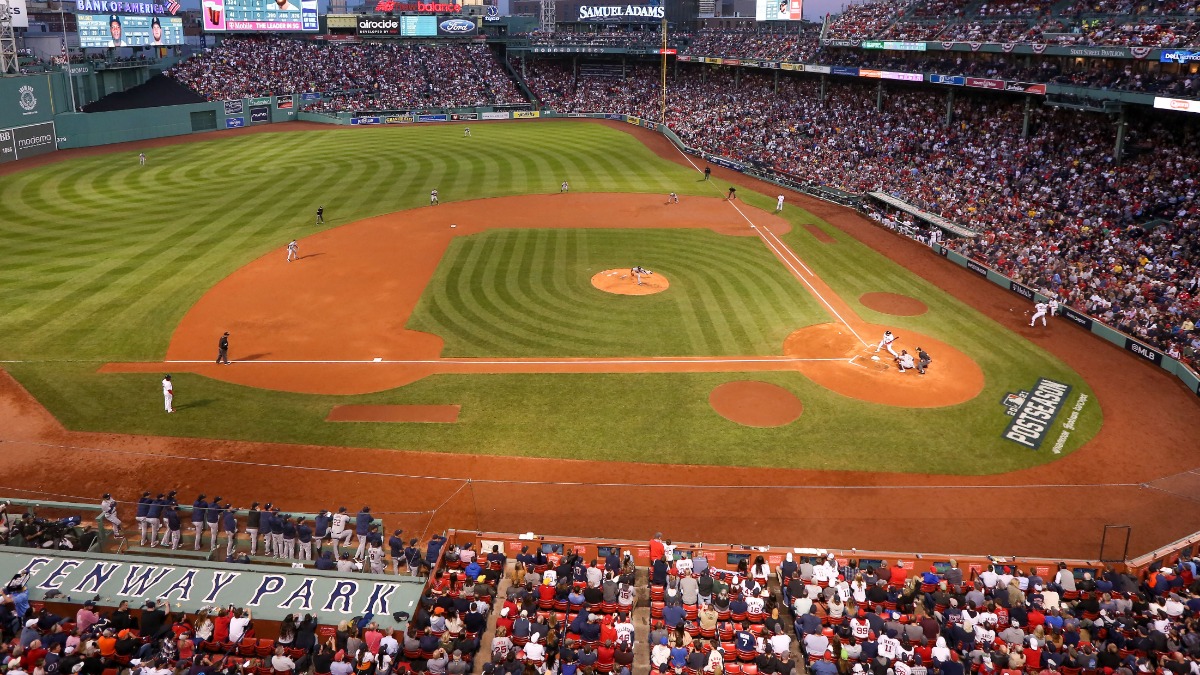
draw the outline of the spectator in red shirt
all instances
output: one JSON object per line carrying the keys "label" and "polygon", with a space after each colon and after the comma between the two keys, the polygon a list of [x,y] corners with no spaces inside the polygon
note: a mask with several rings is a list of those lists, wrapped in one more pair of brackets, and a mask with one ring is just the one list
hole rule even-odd
{"label": "spectator in red shirt", "polygon": [[657,532],[649,542],[650,560],[652,561],[660,559],[665,555],[665,546],[661,536],[663,536],[661,532]]}
{"label": "spectator in red shirt", "polygon": [[223,608],[213,620],[214,627],[213,634],[213,641],[218,643],[229,642],[230,624],[232,617],[228,609]]}

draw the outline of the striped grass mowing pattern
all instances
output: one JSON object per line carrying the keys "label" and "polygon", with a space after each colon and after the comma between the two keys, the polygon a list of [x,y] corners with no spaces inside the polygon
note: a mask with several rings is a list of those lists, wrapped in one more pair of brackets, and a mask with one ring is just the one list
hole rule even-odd
{"label": "striped grass mowing pattern", "polygon": [[[454,240],[407,326],[436,334],[446,340],[445,356],[589,356],[760,355],[779,354],[786,335],[800,326],[830,320],[757,238],[724,236],[708,230],[534,230],[495,230]],[[663,294],[636,297],[612,295],[593,288],[589,279],[598,271],[640,264],[670,279],[671,288]]]}
{"label": "striped grass mowing pattern", "polygon": [[0,359],[152,360],[163,357],[172,330],[186,311],[210,286],[260,254],[315,231],[312,215],[318,205],[326,207],[326,227],[426,204],[429,190],[437,187],[443,201],[557,191],[560,181],[569,180],[576,191],[693,193],[698,184],[687,169],[661,161],[630,136],[596,124],[523,123],[476,126],[472,138],[463,138],[458,125],[267,133],[148,150],[148,166],[139,168],[135,153],[81,158],[9,175],[0,180],[0,335]]}

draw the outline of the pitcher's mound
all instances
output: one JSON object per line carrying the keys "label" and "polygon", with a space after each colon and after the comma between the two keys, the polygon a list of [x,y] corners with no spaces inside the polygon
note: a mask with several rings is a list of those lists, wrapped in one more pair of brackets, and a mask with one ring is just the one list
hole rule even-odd
{"label": "pitcher's mound", "polygon": [[922,301],[908,296],[898,294],[882,292],[864,293],[859,299],[865,307],[883,313],[898,316],[918,316],[927,312],[928,308]]}
{"label": "pitcher's mound", "polygon": [[722,384],[710,392],[709,402],[716,413],[729,420],[746,426],[763,427],[772,427],[785,425],[794,421],[801,415],[803,408],[802,402],[792,393],[786,389],[769,383],[754,381],[736,381]]}
{"label": "pitcher's mound", "polygon": [[641,276],[641,285],[637,284],[637,280],[630,272],[630,268],[618,268],[603,271],[596,274],[591,278],[592,285],[599,290],[614,294],[629,295],[648,295],[663,292],[669,288],[669,282],[667,278],[658,273]]}

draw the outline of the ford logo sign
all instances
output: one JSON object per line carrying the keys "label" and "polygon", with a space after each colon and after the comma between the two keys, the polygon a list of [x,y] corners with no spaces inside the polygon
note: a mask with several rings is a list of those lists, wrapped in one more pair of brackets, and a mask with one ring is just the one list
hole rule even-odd
{"label": "ford logo sign", "polygon": [[474,31],[476,27],[474,22],[462,19],[453,19],[444,21],[439,24],[439,29],[444,32],[449,33],[466,33]]}

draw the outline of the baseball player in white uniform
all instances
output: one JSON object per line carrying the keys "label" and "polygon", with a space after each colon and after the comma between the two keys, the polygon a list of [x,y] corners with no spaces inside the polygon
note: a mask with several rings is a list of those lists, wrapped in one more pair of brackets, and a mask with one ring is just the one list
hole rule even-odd
{"label": "baseball player in white uniform", "polygon": [[678,204],[680,200],[676,192],[670,192],[668,198],[668,204]]}
{"label": "baseball player in white uniform", "polygon": [[1053,317],[1059,313],[1059,309],[1060,305],[1056,297],[1051,297],[1048,302],[1049,312],[1049,316]]}
{"label": "baseball player in white uniform", "polygon": [[298,243],[296,240],[292,240],[287,246],[287,261],[297,260],[299,259],[298,252]]}
{"label": "baseball player in white uniform", "polygon": [[[117,502],[113,499],[109,493],[104,493],[102,501],[100,505],[101,509],[101,514],[104,521],[108,521],[112,526],[114,535],[120,536],[121,532],[122,523],[117,515]],[[101,529],[103,531],[103,521],[100,521]]]}
{"label": "baseball player in white uniform", "polygon": [[631,275],[635,277],[637,285],[644,285],[642,279],[643,275],[648,276],[654,273],[640,266],[636,266],[631,269]]}
{"label": "baseball player in white uniform", "polygon": [[139,153],[139,165],[141,166],[145,166],[146,162],[146,157],[144,153]]}
{"label": "baseball player in white uniform", "polygon": [[1031,320],[1030,326],[1033,327],[1038,318],[1042,318],[1043,326],[1047,326],[1046,316],[1049,310],[1049,306],[1043,302],[1039,302],[1035,304],[1035,312]]}
{"label": "baseball player in white uniform", "polygon": [[779,194],[777,198],[776,212],[781,212],[783,209],[785,198],[784,194]]}
{"label": "baseball player in white uniform", "polygon": [[889,353],[894,357],[899,357],[898,353],[893,350],[892,343],[898,338],[890,330],[886,331],[877,347],[876,351],[877,353],[883,349],[886,348]]}
{"label": "baseball player in white uniform", "polygon": [[347,513],[345,507],[340,507],[339,512],[333,515],[330,531],[330,535],[335,547],[335,552],[340,552],[340,546],[343,545],[349,546],[354,532],[354,527],[346,528],[351,519]]}
{"label": "baseball player in white uniform", "polygon": [[430,195],[430,205],[438,205],[439,203],[438,191],[436,189],[432,189]]}
{"label": "baseball player in white uniform", "polygon": [[469,126],[464,128],[464,137],[470,137],[471,135],[471,131]]}
{"label": "baseball player in white uniform", "polygon": [[564,193],[569,192],[569,184],[566,180],[561,183],[560,189],[560,193]]}
{"label": "baseball player in white uniform", "polygon": [[168,413],[173,413],[173,386],[171,376],[168,374],[163,378],[162,383],[165,411]]}

